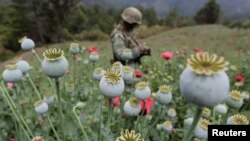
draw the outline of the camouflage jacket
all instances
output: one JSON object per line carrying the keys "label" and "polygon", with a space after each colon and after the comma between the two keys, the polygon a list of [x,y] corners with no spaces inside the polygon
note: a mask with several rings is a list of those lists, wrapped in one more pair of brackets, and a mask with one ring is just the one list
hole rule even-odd
{"label": "camouflage jacket", "polygon": [[130,61],[129,59],[129,63],[133,63],[137,57],[138,58],[141,54],[141,53],[139,49],[137,47],[139,44],[135,38],[134,34],[132,32],[128,32],[124,31],[121,25],[119,24],[113,31],[111,34],[112,47],[113,51],[114,59],[113,61],[119,61],[123,63],[126,61],[122,58],[122,53],[125,48],[128,48],[132,50],[132,53],[133,57]]}

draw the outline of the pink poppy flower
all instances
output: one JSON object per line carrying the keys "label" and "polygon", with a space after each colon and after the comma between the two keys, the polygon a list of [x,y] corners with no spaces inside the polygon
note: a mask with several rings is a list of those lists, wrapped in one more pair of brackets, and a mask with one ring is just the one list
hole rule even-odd
{"label": "pink poppy flower", "polygon": [[14,85],[13,83],[7,83],[7,87],[11,89],[15,86]]}
{"label": "pink poppy flower", "polygon": [[120,101],[119,97],[115,97],[112,99],[112,103],[114,107],[119,107],[120,105]]}
{"label": "pink poppy flower", "polygon": [[136,70],[134,71],[134,75],[137,79],[138,78],[142,77],[142,72],[140,70]]}
{"label": "pink poppy flower", "polygon": [[200,50],[202,49],[194,48],[194,50],[196,53],[202,55],[200,54],[204,54],[204,51]]}
{"label": "pink poppy flower", "polygon": [[97,52],[97,48],[95,47],[91,47],[87,49],[89,53],[93,52]]}
{"label": "pink poppy flower", "polygon": [[[151,107],[153,106],[153,102],[154,103],[152,98],[150,97],[148,98],[143,102],[143,100],[140,101],[141,109],[142,109],[141,112],[143,111],[143,113],[140,113],[144,115],[145,115],[149,113],[150,113]],[[145,106],[144,104],[145,102]]]}
{"label": "pink poppy flower", "polygon": [[171,52],[165,51],[161,53],[161,55],[164,59],[169,60],[173,58],[173,54]]}
{"label": "pink poppy flower", "polygon": [[244,83],[245,79],[243,75],[239,74],[237,74],[235,78],[236,81],[239,82]]}

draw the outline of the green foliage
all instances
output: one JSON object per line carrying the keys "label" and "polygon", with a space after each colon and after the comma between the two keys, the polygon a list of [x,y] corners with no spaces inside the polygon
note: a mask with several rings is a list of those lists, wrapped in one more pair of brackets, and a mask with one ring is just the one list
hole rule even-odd
{"label": "green foliage", "polygon": [[183,17],[179,16],[179,15],[176,9],[173,9],[165,18],[165,19],[161,22],[165,25],[169,27],[175,28],[189,26],[195,25],[194,20],[191,18],[187,17]]}
{"label": "green foliage", "polygon": [[250,27],[250,20],[242,20],[238,21],[234,21],[225,23],[223,24],[227,26],[230,28],[245,29],[249,29]]}
{"label": "green foliage", "polygon": [[198,11],[194,18],[197,23],[200,24],[213,24],[217,22],[219,18],[220,14],[220,7],[216,2],[216,0],[209,0],[207,4],[201,9]]}
{"label": "green foliage", "polygon": [[7,60],[11,58],[15,55],[12,51],[8,50],[1,50],[0,53],[0,60],[1,62]]}

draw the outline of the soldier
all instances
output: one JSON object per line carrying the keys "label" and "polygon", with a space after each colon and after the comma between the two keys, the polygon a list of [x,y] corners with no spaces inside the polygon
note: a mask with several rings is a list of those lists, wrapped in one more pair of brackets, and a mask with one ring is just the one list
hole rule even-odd
{"label": "soldier", "polygon": [[[130,65],[139,64],[141,63],[140,58],[143,56],[147,55],[151,55],[151,49],[144,46],[136,40],[133,30],[141,24],[142,20],[142,16],[141,12],[137,9],[133,7],[129,7],[125,9],[124,10],[121,15],[122,20],[120,22],[116,27],[111,34],[112,47],[113,51],[114,58],[111,62],[119,61],[123,64],[127,63]],[[123,54],[125,50],[128,51],[130,50],[131,56],[130,58],[129,55],[124,56]]]}

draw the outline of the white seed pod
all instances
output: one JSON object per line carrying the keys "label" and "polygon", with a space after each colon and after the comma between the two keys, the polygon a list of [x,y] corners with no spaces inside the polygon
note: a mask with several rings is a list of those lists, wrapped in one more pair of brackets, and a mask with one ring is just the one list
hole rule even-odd
{"label": "white seed pod", "polygon": [[37,101],[35,104],[35,110],[38,114],[42,114],[42,115],[46,113],[48,110],[48,104],[47,103],[40,100],[41,101]]}
{"label": "white seed pod", "polygon": [[170,116],[172,118],[176,117],[177,114],[175,109],[171,108],[167,111],[168,116]]}
{"label": "white seed pod", "polygon": [[49,93],[45,93],[43,99],[43,101],[47,103],[49,105],[53,103],[54,103],[55,96],[54,95]]}
{"label": "white seed pod", "polygon": [[105,71],[101,68],[96,68],[93,73],[93,78],[96,80],[100,81],[101,79],[104,75]]}
{"label": "white seed pod", "polygon": [[123,94],[125,87],[124,81],[123,80],[121,76],[121,75],[116,72],[109,70],[105,72],[103,77],[102,78],[99,83],[99,89],[101,93],[102,94],[109,97],[113,98],[114,97],[121,96]]}
{"label": "white seed pod", "polygon": [[134,93],[137,98],[141,100],[145,100],[146,99],[151,95],[151,91],[149,87],[147,82],[141,81],[143,82],[138,82],[135,87],[136,87],[135,92]]}
{"label": "white seed pod", "polygon": [[231,91],[229,95],[226,97],[225,102],[227,105],[228,106],[232,108],[240,108],[243,104],[243,99],[240,92],[235,90],[234,90],[232,91]]}
{"label": "white seed pod", "polygon": [[181,92],[185,99],[201,107],[211,107],[216,105],[220,103],[225,99],[229,92],[230,86],[228,75],[224,72],[227,68],[228,62],[225,62],[223,58],[219,58],[215,55],[210,56],[206,53],[202,54],[196,54],[196,56],[193,55],[189,60],[188,58],[188,66],[182,73],[180,77],[180,88]]}
{"label": "white seed pod", "polygon": [[99,54],[96,52],[91,52],[89,56],[89,60],[93,62],[97,62],[99,59]]}
{"label": "white seed pod", "polygon": [[29,72],[30,68],[30,66],[28,62],[24,60],[21,60],[16,63],[18,69],[21,70],[22,74],[27,74]]}
{"label": "white seed pod", "polygon": [[249,101],[250,100],[250,96],[249,92],[245,91],[244,90],[241,94],[242,98],[246,101]]}
{"label": "white seed pod", "polygon": [[222,114],[223,115],[227,113],[227,106],[223,104],[219,104],[215,107],[215,111],[219,114]]}
{"label": "white seed pod", "polygon": [[210,109],[205,107],[202,112],[202,117],[208,118],[208,116],[209,118],[211,114],[211,110]]}
{"label": "white seed pod", "polygon": [[171,94],[172,88],[170,87],[165,85],[161,85],[163,86],[160,86],[158,92],[157,90],[156,97],[157,101],[161,104],[167,104],[171,102],[172,100],[172,92]]}
{"label": "white seed pod", "polygon": [[201,119],[196,127],[194,132],[194,136],[200,139],[207,139],[208,135],[208,125],[211,123],[209,121],[205,119]]}
{"label": "white seed pod", "polygon": [[135,116],[139,115],[140,111],[141,111],[141,107],[139,102],[140,101],[135,98],[130,98],[130,100],[125,103],[124,106],[124,113],[129,116]]}
{"label": "white seed pod", "polygon": [[134,78],[134,72],[132,68],[128,66],[124,66],[123,69],[123,78],[125,82],[125,83],[130,84],[133,82]]}
{"label": "white seed pod", "polygon": [[249,122],[248,118],[244,115],[238,114],[234,114],[236,115],[231,116],[227,119],[227,123],[225,124],[230,125],[248,125],[249,123]]}
{"label": "white seed pod", "polygon": [[123,65],[119,62],[114,62],[112,65],[112,66],[111,70],[114,71],[118,72],[123,78],[124,73],[123,70]]}
{"label": "white seed pod", "polygon": [[3,72],[2,76],[4,81],[10,83],[14,83],[20,81],[22,78],[22,74],[21,70],[17,69],[17,66],[14,64],[10,64],[4,67],[6,67],[6,68]]}
{"label": "white seed pod", "polygon": [[191,126],[192,122],[193,124],[193,119],[194,118],[190,117],[184,120],[184,127],[186,127],[186,128]]}
{"label": "white seed pod", "polygon": [[21,43],[21,46],[22,50],[33,50],[35,46],[35,44],[33,40],[29,38],[27,38],[26,36],[19,40],[19,43]]}
{"label": "white seed pod", "polygon": [[170,121],[166,121],[162,124],[162,128],[169,133],[172,133],[173,129],[172,123]]}
{"label": "white seed pod", "polygon": [[52,78],[58,78],[63,76],[67,73],[69,64],[68,63],[67,59],[64,56],[64,52],[60,49],[52,48],[54,49],[49,49],[44,52],[43,54],[45,58],[42,64],[42,68],[44,73],[48,76]]}
{"label": "white seed pod", "polygon": [[78,43],[71,43],[70,46],[70,53],[74,54],[78,54],[80,52],[80,48]]}

